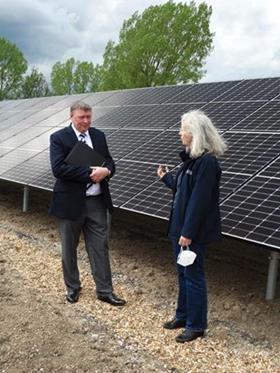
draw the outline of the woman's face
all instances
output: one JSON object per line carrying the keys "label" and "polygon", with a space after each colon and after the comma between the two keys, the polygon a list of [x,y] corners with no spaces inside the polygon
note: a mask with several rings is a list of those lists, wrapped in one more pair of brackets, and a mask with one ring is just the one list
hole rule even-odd
{"label": "woman's face", "polygon": [[182,143],[184,146],[188,147],[190,146],[192,141],[192,137],[191,133],[190,133],[186,131],[181,129],[179,133],[179,134],[181,138]]}

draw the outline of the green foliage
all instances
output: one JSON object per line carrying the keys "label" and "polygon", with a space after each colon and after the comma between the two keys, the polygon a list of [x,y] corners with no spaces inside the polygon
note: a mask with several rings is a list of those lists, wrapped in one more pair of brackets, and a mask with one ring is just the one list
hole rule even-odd
{"label": "green foliage", "polygon": [[27,69],[27,62],[22,53],[15,44],[13,44],[4,38],[0,36],[0,100],[2,100],[16,97],[18,90],[23,79],[23,75]]}
{"label": "green foliage", "polygon": [[98,89],[99,82],[100,78],[100,66],[95,66],[90,62],[81,62],[77,61],[73,58],[69,58],[65,63],[58,62],[53,66],[51,74],[51,82],[53,93],[56,95],[60,95],[80,93],[93,92]]}
{"label": "green foliage", "polygon": [[77,62],[76,69],[74,73],[73,80],[73,84],[74,92],[76,93],[80,93],[93,92],[97,90],[100,83],[101,75],[101,67],[98,65],[94,66],[93,63],[85,62]]}
{"label": "green foliage", "polygon": [[[128,88],[197,82],[204,74],[203,68],[206,58],[212,50],[213,33],[210,32],[209,26],[212,8],[204,3],[196,5],[194,1],[177,3],[169,1],[164,4],[147,8],[141,15],[137,12],[124,22],[119,34],[119,43],[108,41],[104,54],[104,61],[102,66],[91,63],[70,58],[64,63],[58,62],[53,65],[51,75],[51,82],[52,94],[59,95],[92,92],[100,90],[123,89]],[[27,62],[22,53],[16,46],[0,36],[0,100],[19,97],[33,97],[44,96],[50,94],[45,77],[34,68],[29,76],[24,77],[27,67]]]}
{"label": "green foliage", "polygon": [[38,71],[37,69],[33,68],[31,74],[25,77],[21,86],[21,96],[24,98],[42,97],[50,95],[49,94],[49,88],[46,80],[43,74],[39,72]]}
{"label": "green foliage", "polygon": [[65,63],[61,63],[59,62],[55,63],[52,69],[51,76],[51,80],[52,92],[56,95],[62,95],[75,93],[73,91],[73,78],[75,63],[75,59],[73,58],[69,58]]}
{"label": "green foliage", "polygon": [[105,49],[103,69],[103,80],[101,88],[105,90],[152,86],[193,82],[197,82],[204,74],[202,68],[211,50],[213,35],[208,28],[212,11],[211,7],[203,3],[197,6],[192,0],[188,5],[184,3],[174,3],[170,1],[162,5],[150,6],[141,14],[136,13],[124,23],[119,35],[119,44],[109,41]]}

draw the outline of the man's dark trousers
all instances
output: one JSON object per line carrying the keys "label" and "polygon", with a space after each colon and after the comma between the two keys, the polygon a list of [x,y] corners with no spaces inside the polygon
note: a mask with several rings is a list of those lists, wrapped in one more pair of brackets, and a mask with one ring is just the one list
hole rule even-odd
{"label": "man's dark trousers", "polygon": [[113,290],[108,249],[107,224],[107,211],[102,196],[101,196],[86,197],[86,202],[82,214],[78,219],[74,220],[63,219],[59,218],[58,223],[62,247],[62,265],[65,284],[68,288],[79,289],[81,285],[77,260],[77,248],[81,232],[83,232],[85,244],[89,259],[92,273],[96,286],[96,294],[111,294]]}

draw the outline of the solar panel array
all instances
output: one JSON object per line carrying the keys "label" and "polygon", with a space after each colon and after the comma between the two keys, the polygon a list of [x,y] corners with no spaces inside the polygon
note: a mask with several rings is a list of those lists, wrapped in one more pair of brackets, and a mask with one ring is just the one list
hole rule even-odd
{"label": "solar panel array", "polygon": [[224,234],[280,249],[280,93],[280,78],[257,79],[136,89],[67,96],[61,96],[0,102],[0,178],[52,191],[54,180],[50,168],[48,147],[50,134],[69,123],[69,106],[79,99],[93,106],[94,125],[105,132],[111,153],[116,161],[117,173],[111,181],[111,188],[114,205],[117,207],[168,220],[171,198],[171,193],[156,176],[157,164],[166,164],[173,173],[180,164],[178,153],[182,148],[178,134],[180,118],[183,113],[193,109],[202,109],[210,116],[227,141],[229,149],[220,161],[223,171],[221,183],[221,211]]}

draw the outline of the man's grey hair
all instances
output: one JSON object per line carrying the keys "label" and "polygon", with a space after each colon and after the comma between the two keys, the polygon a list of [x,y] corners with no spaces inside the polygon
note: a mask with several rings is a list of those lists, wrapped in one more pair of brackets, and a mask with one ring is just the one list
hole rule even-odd
{"label": "man's grey hair", "polygon": [[192,141],[189,150],[191,158],[197,158],[205,152],[210,153],[216,156],[220,156],[224,154],[224,153],[227,148],[226,142],[219,133],[208,116],[203,112],[199,110],[194,110],[189,112],[182,115],[181,120],[181,131],[192,134]]}
{"label": "man's grey hair", "polygon": [[92,107],[89,105],[81,101],[76,101],[78,102],[75,102],[71,105],[70,110],[71,115],[74,112],[72,111],[79,110],[88,111],[92,111]]}

